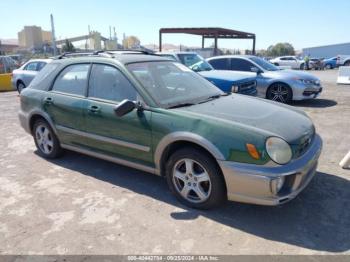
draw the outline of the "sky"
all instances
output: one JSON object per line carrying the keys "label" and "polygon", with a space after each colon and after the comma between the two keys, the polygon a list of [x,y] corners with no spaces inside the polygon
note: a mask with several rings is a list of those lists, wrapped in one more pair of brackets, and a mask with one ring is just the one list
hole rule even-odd
{"label": "sky", "polygon": [[[120,43],[124,32],[127,35],[135,35],[141,40],[141,44],[158,44],[158,32],[160,27],[221,27],[255,33],[257,38],[257,49],[265,49],[269,46],[281,42],[289,42],[298,50],[305,47],[350,42],[350,0],[230,0],[134,0],[130,1],[110,0],[61,0],[57,1],[37,0],[1,0],[0,5],[0,39],[17,38],[17,33],[26,25],[35,25],[40,26],[45,30],[50,30],[50,14],[53,14],[55,22],[56,38],[65,38],[87,34],[89,24],[91,29],[101,32],[103,36],[109,37],[109,26],[115,26]],[[189,46],[201,46],[201,38],[197,36],[168,34],[163,36],[163,43],[181,44]],[[230,48],[251,49],[252,40],[219,40],[219,47]],[[212,40],[206,40],[206,46],[212,45]]]}

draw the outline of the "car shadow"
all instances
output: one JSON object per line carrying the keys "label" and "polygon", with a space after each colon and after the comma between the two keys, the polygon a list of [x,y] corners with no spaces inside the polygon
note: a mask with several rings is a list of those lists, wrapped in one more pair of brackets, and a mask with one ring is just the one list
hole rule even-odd
{"label": "car shadow", "polygon": [[176,207],[180,207],[182,211],[173,212],[169,215],[176,220],[193,220],[202,216],[222,224],[265,239],[280,242],[318,251],[337,252],[342,252],[350,250],[350,181],[334,175],[318,172],[307,188],[295,199],[281,206],[274,207],[253,205],[230,202],[217,209],[204,211],[189,208],[180,204],[170,192],[164,178],[139,171],[99,159],[68,151],[64,157],[50,161],[55,164],[78,172],[83,175],[89,176],[109,183],[116,186],[130,190],[139,194],[143,194]]}
{"label": "car shadow", "polygon": [[333,100],[320,98],[318,99],[310,99],[298,101],[292,101],[290,104],[290,105],[300,107],[320,108],[323,108],[332,107],[338,104],[337,103],[337,102]]}

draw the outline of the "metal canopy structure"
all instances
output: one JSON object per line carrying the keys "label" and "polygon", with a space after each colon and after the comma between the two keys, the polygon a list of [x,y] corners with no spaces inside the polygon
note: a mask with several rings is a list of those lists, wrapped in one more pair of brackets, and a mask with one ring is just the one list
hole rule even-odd
{"label": "metal canopy structure", "polygon": [[222,28],[214,27],[209,27],[207,28],[161,28],[159,31],[159,51],[162,51],[162,34],[167,33],[177,33],[190,34],[195,35],[202,36],[202,47],[204,49],[205,39],[214,39],[214,53],[217,54],[218,47],[217,45],[218,39],[253,39],[252,53],[255,54],[255,46],[256,38],[255,34],[234,30]]}

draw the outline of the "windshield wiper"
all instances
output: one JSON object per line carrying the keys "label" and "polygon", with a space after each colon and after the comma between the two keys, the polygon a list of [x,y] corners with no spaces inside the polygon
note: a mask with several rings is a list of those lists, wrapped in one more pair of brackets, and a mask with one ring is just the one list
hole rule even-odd
{"label": "windshield wiper", "polygon": [[168,107],[168,109],[177,108],[181,107],[185,107],[195,105],[195,103],[181,103]]}
{"label": "windshield wiper", "polygon": [[219,94],[210,96],[208,97],[204,100],[199,103],[203,103],[211,101],[215,99],[217,99],[221,97],[222,96],[226,96],[230,94],[227,93],[222,93],[224,94]]}

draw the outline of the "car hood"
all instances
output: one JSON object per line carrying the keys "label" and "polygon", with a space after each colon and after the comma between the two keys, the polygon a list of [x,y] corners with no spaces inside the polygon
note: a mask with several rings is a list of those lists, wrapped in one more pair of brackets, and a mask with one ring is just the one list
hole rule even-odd
{"label": "car hood", "polygon": [[277,136],[282,138],[290,144],[295,145],[299,144],[301,137],[314,135],[314,128],[313,124],[307,115],[302,111],[293,108],[289,106],[267,100],[236,94],[231,94],[233,95],[226,96],[204,103],[175,109],[179,111],[186,111],[186,113],[193,114],[197,117],[204,119],[208,118],[217,121],[221,120],[231,124],[237,125],[247,129],[247,130],[252,129],[265,135],[266,137],[271,136]]}
{"label": "car hood", "polygon": [[197,72],[201,75],[206,78],[214,79],[218,79],[228,81],[232,81],[232,82],[249,79],[255,79],[256,77],[256,73],[247,72],[243,72],[226,70],[211,70],[209,71],[205,71]]}
{"label": "car hood", "polygon": [[299,79],[303,79],[310,80],[318,81],[320,80],[316,77],[309,73],[303,72],[301,71],[291,70],[286,69],[286,70],[271,71],[267,71],[262,74],[265,76],[267,76],[273,78],[286,78],[295,79],[295,78]]}

